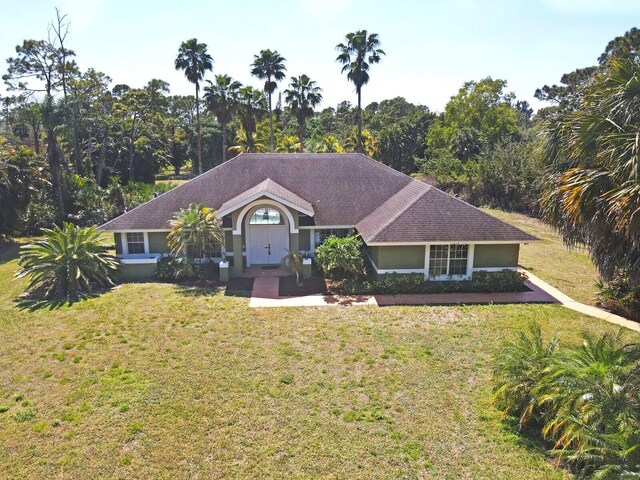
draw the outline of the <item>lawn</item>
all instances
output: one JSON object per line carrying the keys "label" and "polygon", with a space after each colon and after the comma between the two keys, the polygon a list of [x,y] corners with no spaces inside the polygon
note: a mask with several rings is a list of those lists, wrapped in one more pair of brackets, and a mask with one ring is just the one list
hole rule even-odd
{"label": "lawn", "polygon": [[538,237],[542,240],[522,246],[520,253],[520,264],[529,271],[576,300],[583,303],[595,305],[595,284],[598,274],[586,250],[577,248],[569,249],[564,245],[560,237],[553,228],[537,219],[521,214],[485,209],[489,213],[521,229]]}
{"label": "lawn", "polygon": [[21,310],[14,300],[26,282],[11,279],[16,266],[14,249],[0,256],[0,475],[0,478],[312,478],[472,478],[557,479],[569,477],[549,461],[540,446],[522,440],[490,405],[490,355],[517,329],[525,328],[532,319],[540,322],[547,334],[560,329],[564,342],[576,342],[579,330],[618,331],[613,326],[554,305],[447,307],[249,309],[247,298],[224,295],[224,291],[192,290],[161,283],[127,284],[95,298],[57,309]]}

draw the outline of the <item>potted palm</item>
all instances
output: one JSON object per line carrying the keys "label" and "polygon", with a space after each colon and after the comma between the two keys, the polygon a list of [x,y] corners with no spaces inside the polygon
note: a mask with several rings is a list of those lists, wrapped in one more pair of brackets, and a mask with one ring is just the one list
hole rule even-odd
{"label": "potted palm", "polygon": [[302,283],[300,280],[300,275],[302,271],[303,261],[302,257],[299,252],[292,250],[287,250],[285,255],[280,262],[281,266],[296,275],[296,282],[298,287],[302,287]]}

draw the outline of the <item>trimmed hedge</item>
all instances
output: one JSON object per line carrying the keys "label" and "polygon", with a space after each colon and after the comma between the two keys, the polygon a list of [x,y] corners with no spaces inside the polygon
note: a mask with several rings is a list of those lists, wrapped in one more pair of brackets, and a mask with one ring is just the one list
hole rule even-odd
{"label": "trimmed hedge", "polygon": [[352,278],[336,281],[332,284],[331,290],[336,293],[349,295],[384,294],[413,294],[436,293],[483,293],[516,292],[529,290],[524,284],[526,277],[523,273],[506,269],[498,272],[490,272],[480,271],[474,272],[472,280],[456,281],[440,281],[424,280],[423,274],[385,274],[372,278]]}

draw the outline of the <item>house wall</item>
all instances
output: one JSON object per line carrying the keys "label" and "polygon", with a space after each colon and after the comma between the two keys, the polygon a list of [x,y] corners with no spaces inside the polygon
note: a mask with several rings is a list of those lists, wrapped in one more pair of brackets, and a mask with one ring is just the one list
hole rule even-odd
{"label": "house wall", "polygon": [[167,242],[167,238],[168,232],[149,232],[148,235],[149,249],[149,253],[169,253],[170,251]]}
{"label": "house wall", "polygon": [[299,230],[299,249],[305,251],[311,250],[310,249],[310,230],[306,229],[303,229]]}
{"label": "house wall", "polygon": [[387,246],[381,247],[379,246],[369,247],[369,254],[378,269],[384,270],[393,269],[424,269],[425,261],[425,245],[419,245],[415,246]]}
{"label": "house wall", "polygon": [[146,264],[131,264],[125,265],[121,264],[119,270],[119,274],[121,279],[125,281],[131,281],[148,280],[152,278],[156,270],[156,263],[148,263]]}
{"label": "house wall", "polygon": [[115,249],[117,255],[121,255],[123,253],[122,246],[122,234],[118,233],[114,233]]}
{"label": "house wall", "polygon": [[477,244],[474,249],[473,268],[482,268],[517,267],[519,255],[519,244]]}

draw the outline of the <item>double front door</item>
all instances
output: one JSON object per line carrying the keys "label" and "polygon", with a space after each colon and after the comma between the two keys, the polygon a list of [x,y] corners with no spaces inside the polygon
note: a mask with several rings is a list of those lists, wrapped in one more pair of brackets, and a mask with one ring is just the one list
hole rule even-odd
{"label": "double front door", "polygon": [[250,225],[248,231],[247,245],[248,263],[251,265],[258,265],[279,264],[289,248],[289,235],[287,225]]}

